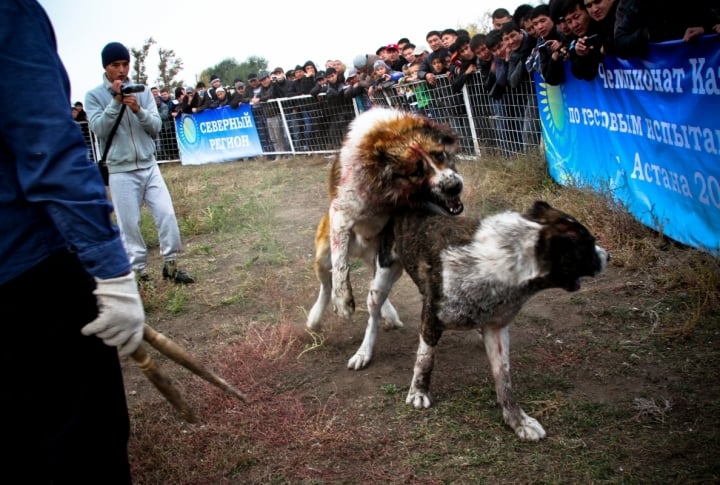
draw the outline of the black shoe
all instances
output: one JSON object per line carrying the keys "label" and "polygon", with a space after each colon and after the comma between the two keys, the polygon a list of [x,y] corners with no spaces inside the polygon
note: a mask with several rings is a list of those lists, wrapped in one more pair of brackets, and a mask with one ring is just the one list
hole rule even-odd
{"label": "black shoe", "polygon": [[189,284],[194,283],[194,279],[189,275],[185,272],[177,268],[175,261],[166,261],[162,269],[163,279],[167,280],[170,279],[175,283],[184,284]]}
{"label": "black shoe", "polygon": [[135,276],[136,274],[136,280],[140,289],[154,289],[155,286],[150,276],[145,269],[141,269],[143,270],[136,271]]}
{"label": "black shoe", "polygon": [[136,274],[136,278],[138,282],[142,283],[151,281],[150,275],[143,269],[144,270],[137,271]]}

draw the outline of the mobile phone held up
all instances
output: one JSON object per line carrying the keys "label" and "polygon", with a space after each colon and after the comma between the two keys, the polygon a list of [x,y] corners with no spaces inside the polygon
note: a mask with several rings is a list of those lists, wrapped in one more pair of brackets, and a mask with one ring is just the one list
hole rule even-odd
{"label": "mobile phone held up", "polygon": [[599,47],[602,43],[602,38],[597,34],[591,34],[593,35],[586,36],[584,40],[585,45],[588,47]]}

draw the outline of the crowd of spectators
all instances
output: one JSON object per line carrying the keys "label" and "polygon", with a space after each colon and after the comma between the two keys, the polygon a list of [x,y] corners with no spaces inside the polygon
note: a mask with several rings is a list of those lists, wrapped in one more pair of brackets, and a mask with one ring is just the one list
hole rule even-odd
{"label": "crowd of spectators", "polygon": [[[183,113],[196,113],[226,105],[235,108],[242,104],[258,105],[273,99],[307,95],[338,100],[353,100],[360,112],[371,107],[376,96],[384,90],[412,84],[413,108],[429,116],[443,116],[442,109],[429,102],[431,92],[440,76],[446,76],[456,94],[469,82],[477,83],[488,97],[496,123],[501,124],[508,118],[517,118],[522,124],[522,132],[530,136],[538,132],[528,125],[538,118],[531,73],[538,72],[549,85],[557,85],[565,81],[565,65],[569,63],[572,76],[589,81],[595,78],[604,55],[609,54],[627,58],[647,55],[648,43],[676,39],[691,42],[700,35],[720,32],[720,14],[713,0],[688,0],[681,5],[669,0],[551,0],[538,5],[522,4],[512,12],[502,7],[492,11],[492,27],[490,31],[471,35],[467,31],[450,28],[428,31],[424,44],[415,44],[405,37],[378,48],[373,52],[355,56],[349,66],[338,60],[327,60],[321,70],[312,60],[286,70],[281,67],[248,75],[246,80],[238,79],[225,86],[217,75],[211,76],[209,88],[202,82],[170,92],[162,88],[156,97],[166,131],[174,129],[173,118]],[[264,151],[284,151],[289,148],[281,129],[279,113],[268,105],[257,120]],[[298,150],[308,149],[314,120],[307,111],[296,109],[290,116],[289,124],[293,143]],[[523,106],[510,109],[506,100],[510,95],[521,95],[525,100]],[[163,155],[173,156],[172,147],[160,146]],[[342,122],[331,126],[334,131],[342,131]],[[533,144],[534,140],[523,140],[524,145]]]}

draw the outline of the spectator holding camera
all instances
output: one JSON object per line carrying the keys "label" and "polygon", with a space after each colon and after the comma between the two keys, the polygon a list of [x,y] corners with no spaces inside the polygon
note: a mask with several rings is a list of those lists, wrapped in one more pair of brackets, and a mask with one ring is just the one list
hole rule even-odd
{"label": "spectator holding camera", "polygon": [[[188,274],[178,268],[175,260],[182,249],[180,234],[171,197],[156,160],[154,139],[161,127],[162,122],[151,92],[140,85],[140,90],[130,85],[131,94],[124,94],[130,67],[130,55],[128,49],[119,42],[111,42],[104,47],[101,54],[102,64],[105,70],[102,84],[87,93],[85,102],[91,130],[98,138],[102,147],[110,143],[106,162],[109,173],[109,185],[121,235],[131,263],[139,281],[150,283],[150,276],[147,272],[147,248],[140,229],[141,211],[143,204],[147,205],[156,223],[163,262],[162,277],[175,283],[188,284],[194,281]],[[117,130],[110,142],[109,136],[117,122]]]}
{"label": "spectator holding camera", "polygon": [[554,8],[557,16],[565,19],[574,37],[568,48],[572,74],[578,79],[590,81],[597,76],[598,67],[602,59],[602,40],[597,23],[593,24],[583,0],[559,0]]}
{"label": "spectator holding camera", "polygon": [[525,64],[529,72],[537,71],[549,85],[558,85],[564,82],[565,77],[564,62],[567,56],[567,39],[555,28],[550,11],[550,7],[546,4],[541,4],[534,8],[530,14],[537,40],[536,45]]}
{"label": "spectator holding camera", "polygon": [[271,73],[271,80],[277,85],[284,91],[286,96],[289,95],[288,91],[290,83],[288,81],[284,71],[282,67],[275,67]]}

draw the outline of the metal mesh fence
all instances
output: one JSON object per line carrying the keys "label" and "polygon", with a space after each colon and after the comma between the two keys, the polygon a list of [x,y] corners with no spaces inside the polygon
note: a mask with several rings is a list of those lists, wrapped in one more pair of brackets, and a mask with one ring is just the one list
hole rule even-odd
{"label": "metal mesh fence", "polygon": [[[490,96],[479,75],[471,74],[460,92],[454,92],[446,75],[436,77],[436,83],[434,87],[423,81],[399,84],[375,91],[369,99],[371,106],[390,107],[417,112],[450,126],[458,134],[460,141],[460,154],[469,156],[485,154],[510,158],[524,154],[541,143],[541,133],[534,82],[530,80],[515,89],[508,89],[499,100]],[[308,95],[277,99],[252,105],[252,110],[264,155],[287,155],[333,153],[339,150],[349,124],[368,104],[362,100],[322,94],[316,97]],[[156,140],[156,158],[161,162],[180,160],[174,122],[166,120]],[[97,141],[87,128],[87,123],[79,123],[87,140],[90,157],[94,160],[100,159]]]}

